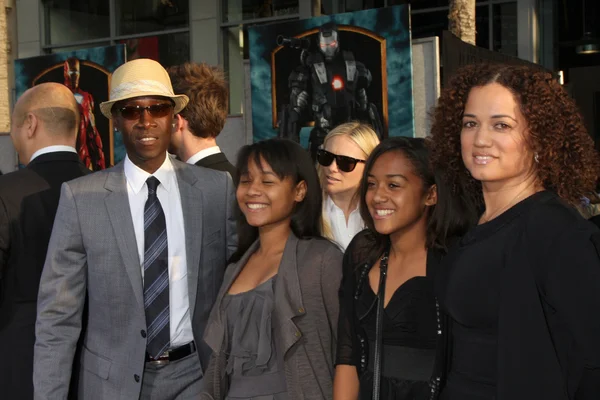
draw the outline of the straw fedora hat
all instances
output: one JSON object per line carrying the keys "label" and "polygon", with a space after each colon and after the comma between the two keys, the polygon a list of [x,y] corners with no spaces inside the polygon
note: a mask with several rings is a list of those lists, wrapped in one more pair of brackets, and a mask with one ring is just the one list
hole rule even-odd
{"label": "straw fedora hat", "polygon": [[174,112],[179,113],[187,104],[189,100],[186,95],[175,95],[173,92],[171,81],[167,72],[160,63],[150,59],[135,59],[124,64],[115,70],[111,77],[111,90],[109,96],[109,100],[100,104],[100,109],[103,115],[110,119],[112,106],[117,102],[132,98],[146,96],[160,96],[169,98],[175,103]]}

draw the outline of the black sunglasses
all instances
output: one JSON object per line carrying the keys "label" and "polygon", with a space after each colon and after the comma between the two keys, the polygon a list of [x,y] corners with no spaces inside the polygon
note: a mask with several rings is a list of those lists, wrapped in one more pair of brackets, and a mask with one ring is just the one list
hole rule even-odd
{"label": "black sunglasses", "polygon": [[317,160],[320,165],[325,166],[330,166],[335,159],[337,166],[341,171],[345,172],[349,172],[353,171],[358,163],[365,163],[365,160],[362,160],[350,157],[349,156],[337,155],[322,149],[318,149],[317,152]]}
{"label": "black sunglasses", "polygon": [[139,120],[143,112],[147,110],[150,115],[154,118],[161,118],[167,116],[172,110],[174,106],[170,103],[161,103],[148,106],[132,105],[119,108],[118,111],[122,117],[128,120]]}

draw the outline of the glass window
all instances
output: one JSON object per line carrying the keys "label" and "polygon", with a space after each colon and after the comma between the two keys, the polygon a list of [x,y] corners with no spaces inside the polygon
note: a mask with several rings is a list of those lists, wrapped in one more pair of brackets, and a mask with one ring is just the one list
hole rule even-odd
{"label": "glass window", "polygon": [[321,10],[320,8],[321,15],[330,15],[339,13],[343,12],[344,8],[343,9],[345,0],[321,0]]}
{"label": "glass window", "polygon": [[[444,30],[448,30],[448,10],[417,13],[411,15],[411,29],[413,38],[420,38],[436,36],[441,37]],[[489,23],[488,6],[480,6],[476,8],[476,45],[480,47],[489,48]]]}
{"label": "glass window", "polygon": [[223,12],[223,22],[231,22],[254,19],[275,17],[295,14],[299,13],[299,0],[225,0],[222,2]]}
{"label": "glass window", "polygon": [[109,0],[92,0],[84,1],[52,0],[54,1],[43,1],[45,15],[47,44],[58,44],[106,37],[110,36]]}
{"label": "glass window", "polygon": [[[416,10],[432,8],[447,7],[449,6],[449,0],[419,0],[411,2],[411,9]],[[406,0],[388,0],[387,3],[388,6],[406,4],[409,2]],[[489,1],[487,0],[475,0],[478,2]]]}
{"label": "glass window", "polygon": [[123,35],[152,32],[171,29],[184,28],[189,26],[189,0],[115,0],[117,20],[117,35]]}
{"label": "glass window", "polygon": [[75,46],[71,46],[54,48],[50,49],[50,53],[70,52],[73,51],[95,47],[110,46],[110,42],[97,42],[99,43],[90,44]]}
{"label": "glass window", "polygon": [[127,52],[126,51],[128,61],[139,58],[149,58],[158,61],[165,67],[176,65],[189,61],[190,57],[189,34],[187,31],[182,33],[175,33],[129,39],[118,41],[126,44]]}
{"label": "glass window", "polygon": [[385,6],[385,0],[344,0],[345,6],[344,12],[351,12],[369,9],[376,8],[380,8]]}
{"label": "glass window", "polygon": [[517,2],[512,3],[494,4],[493,6],[493,50],[504,54],[511,55],[516,57],[518,54],[518,45],[517,34],[518,30],[517,19]]}
{"label": "glass window", "polygon": [[489,6],[477,6],[476,9],[476,46],[488,49],[490,49],[490,25]]}
{"label": "glass window", "polygon": [[448,13],[448,10],[439,11],[411,14],[411,22],[412,38],[420,38],[436,36],[441,37],[444,30],[448,30]]}
{"label": "glass window", "polygon": [[[421,0],[417,1],[411,2],[411,9],[414,10],[431,8],[444,7],[448,7],[449,3],[448,0]],[[398,5],[405,4],[408,2],[405,0],[388,0],[388,5]]]}

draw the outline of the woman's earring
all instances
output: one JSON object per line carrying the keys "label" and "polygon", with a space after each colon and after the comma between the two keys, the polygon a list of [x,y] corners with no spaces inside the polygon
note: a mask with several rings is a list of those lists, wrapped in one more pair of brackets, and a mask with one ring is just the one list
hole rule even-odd
{"label": "woman's earring", "polygon": [[539,163],[539,154],[536,152],[535,151],[534,157],[534,161],[537,163]]}

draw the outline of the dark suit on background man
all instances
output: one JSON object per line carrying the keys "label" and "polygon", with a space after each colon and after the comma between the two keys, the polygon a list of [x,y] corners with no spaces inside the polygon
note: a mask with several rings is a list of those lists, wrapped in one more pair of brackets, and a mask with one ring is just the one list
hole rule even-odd
{"label": "dark suit on background man", "polygon": [[[15,142],[22,162],[28,163],[26,167],[15,172],[0,176],[0,352],[5,361],[0,364],[0,397],[8,399],[33,399],[33,353],[35,338],[36,304],[39,284],[59,200],[62,183],[80,177],[89,172],[80,161],[74,147],[76,138],[74,129],[72,137],[72,147],[59,144],[71,135],[66,131],[65,135],[52,133],[46,137],[50,142],[33,154],[28,155],[26,149]],[[76,103],[71,93],[63,94],[73,99],[72,126],[76,127]],[[51,86],[41,88],[32,94],[41,97],[45,89],[52,89],[45,94],[57,95]],[[15,107],[17,114],[22,114],[23,105]],[[18,116],[12,120],[15,126],[20,122]],[[60,139],[56,146],[51,144],[53,139]],[[33,106],[27,111],[37,112]],[[20,140],[15,133],[13,139]],[[35,156],[31,161],[29,156]]]}
{"label": "dark suit on background man", "polygon": [[210,169],[228,172],[234,181],[236,181],[237,174],[237,170],[235,166],[229,162],[224,153],[220,152],[200,159],[194,163],[197,166],[208,168]]}
{"label": "dark suit on background man", "polygon": [[204,158],[196,162],[195,165],[217,170],[224,171],[228,172],[232,177],[236,177],[237,173],[235,166],[229,162],[224,153],[218,153]]}

